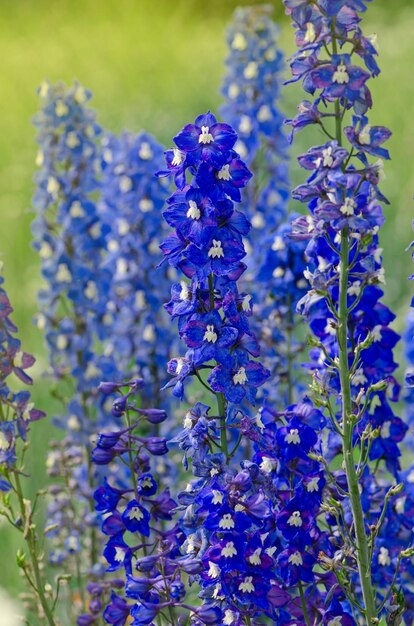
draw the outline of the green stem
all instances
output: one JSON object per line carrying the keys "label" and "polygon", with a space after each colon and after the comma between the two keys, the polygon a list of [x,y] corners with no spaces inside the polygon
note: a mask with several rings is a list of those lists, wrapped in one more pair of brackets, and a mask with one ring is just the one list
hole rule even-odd
{"label": "green stem", "polygon": [[30,519],[27,519],[27,511],[25,506],[23,494],[19,476],[17,472],[15,474],[15,491],[17,495],[21,515],[23,521],[24,527],[28,526],[27,534],[25,536],[29,551],[32,566],[36,584],[36,592],[43,610],[49,626],[57,626],[45,595],[44,590],[44,585],[40,571],[38,555],[36,551],[36,542],[35,531],[31,524]]}
{"label": "green stem", "polygon": [[226,421],[226,406],[224,394],[218,393],[216,395],[218,412],[222,425],[220,435],[221,449],[225,456],[227,462],[229,458],[229,454],[227,438]]}
{"label": "green stem", "polygon": [[310,626],[310,620],[307,608],[306,601],[304,593],[303,586],[301,582],[299,582],[299,592],[301,601],[301,605],[306,626]]}
{"label": "green stem", "polygon": [[[220,393],[215,393],[211,388],[210,391],[216,395],[218,414],[220,418],[221,424],[220,437],[221,449],[224,454],[226,459],[227,464],[229,460],[229,454],[227,438],[226,421],[226,401],[224,395]],[[214,288],[214,274],[210,272],[208,279],[209,292],[210,310],[213,311],[215,307]],[[197,376],[205,386],[208,386],[204,383],[196,371]]]}
{"label": "green stem", "polygon": [[353,445],[352,398],[347,344],[348,334],[348,319],[347,296],[349,264],[349,242],[347,229],[343,229],[341,236],[339,310],[339,320],[337,334],[339,349],[339,371],[341,386],[342,404],[343,440],[343,453],[350,501],[352,509],[356,540],[358,567],[365,607],[366,622],[368,626],[374,625],[378,615],[375,604],[375,598],[372,583],[368,539],[365,531],[364,518],[359,489],[359,484],[354,462]]}
{"label": "green stem", "polygon": [[[377,623],[378,613],[376,606],[371,574],[371,562],[367,535],[365,531],[364,516],[359,489],[359,483],[354,461],[353,438],[353,429],[351,380],[348,358],[348,324],[349,312],[347,302],[347,294],[350,265],[350,250],[348,229],[344,228],[341,233],[339,284],[339,300],[337,336],[339,355],[339,372],[341,388],[342,407],[343,443],[343,454],[349,494],[355,531],[357,559],[358,568],[365,608],[366,626],[371,626]],[[339,99],[335,99],[335,127],[338,145],[342,146],[342,126],[343,116]],[[332,24],[332,49],[334,54],[338,53],[335,29],[335,24]]]}
{"label": "green stem", "polygon": [[210,310],[213,311],[215,307],[214,292],[214,274],[210,272],[208,279],[209,290],[209,294]]}

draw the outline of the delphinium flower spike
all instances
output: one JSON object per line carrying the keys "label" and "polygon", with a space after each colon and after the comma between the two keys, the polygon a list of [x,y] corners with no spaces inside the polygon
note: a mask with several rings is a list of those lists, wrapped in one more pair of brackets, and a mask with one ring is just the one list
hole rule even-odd
{"label": "delphinium flower spike", "polygon": [[[43,545],[36,526],[36,510],[40,493],[33,502],[25,496],[23,481],[25,474],[25,459],[29,445],[29,436],[31,424],[46,415],[35,407],[27,390],[13,391],[10,386],[13,375],[24,385],[31,385],[33,381],[26,371],[34,365],[35,358],[22,350],[20,341],[16,335],[17,329],[10,318],[13,310],[6,292],[2,286],[4,281],[3,276],[0,275],[0,515],[8,521],[14,529],[19,531],[27,547],[27,552],[20,549],[17,554],[17,563],[35,596],[27,603],[31,620],[35,619],[37,624],[56,625],[54,613],[59,586],[64,577],[58,578],[57,589],[53,589],[46,577],[43,559]],[[0,274],[3,269],[0,262]]]}
{"label": "delphinium flower spike", "polygon": [[[94,565],[100,549],[96,546],[95,512],[92,495],[99,472],[89,461],[92,434],[98,430],[113,427],[113,418],[97,388],[100,379],[119,381],[142,372],[151,372],[151,382],[139,390],[143,398],[156,398],[172,341],[168,341],[167,314],[162,311],[162,296],[158,296],[150,272],[161,258],[158,246],[163,221],[160,210],[166,196],[165,182],[155,178],[154,173],[161,165],[162,147],[146,133],[125,133],[120,138],[105,134],[99,143],[102,133],[95,121],[95,114],[86,106],[91,94],[78,85],[69,88],[46,85],[40,89],[44,102],[42,111],[36,118],[41,149],[38,161],[42,168],[37,177],[38,189],[34,200],[39,214],[34,226],[36,245],[42,257],[42,272],[48,286],[41,293],[42,312],[37,322],[45,328],[53,373],[59,384],[57,391],[66,407],[67,390],[75,386],[68,405],[69,414],[54,420],[67,433],[63,442],[53,442],[49,463],[49,474],[61,480],[51,487],[54,498],[49,508],[48,533],[55,546],[50,555],[53,564],[71,558],[83,605],[85,601],[82,580],[89,566],[96,574],[101,568]],[[158,341],[155,325],[164,328],[165,343]],[[157,432],[158,426],[154,421],[153,430]]]}
{"label": "delphinium flower spike", "polygon": [[158,616],[169,615],[170,623],[174,623],[173,606],[181,601],[185,586],[182,577],[192,573],[197,564],[175,559],[179,554],[179,538],[182,534],[172,521],[172,515],[177,503],[170,497],[169,488],[162,488],[163,475],[159,475],[160,460],[168,451],[165,438],[151,435],[152,425],[166,421],[167,413],[159,408],[140,408],[141,399],[138,395],[144,385],[144,380],[140,378],[117,384],[105,382],[99,386],[103,396],[112,400],[112,413],[118,422],[111,431],[104,431],[98,435],[92,454],[92,461],[106,471],[107,475],[94,493],[96,510],[101,519],[101,529],[106,542],[102,553],[108,564],[107,572],[116,572],[116,578],[107,577],[97,581],[89,590],[90,597],[89,612],[78,617],[77,625],[82,626],[100,623],[102,618],[105,623],[122,625],[127,622],[133,624],[150,624]]}
{"label": "delphinium flower spike", "polygon": [[149,133],[141,132],[136,135],[130,132],[124,132],[118,137],[109,133],[103,136],[101,195],[98,205],[100,219],[104,225],[107,252],[102,260],[102,269],[111,276],[103,314],[96,321],[96,333],[104,344],[105,353],[113,355],[120,373],[125,376],[132,362],[146,382],[140,392],[145,399],[165,408],[172,403],[168,394],[160,394],[160,389],[165,378],[165,364],[171,355],[176,338],[168,316],[162,306],[171,281],[171,269],[167,268],[157,273],[155,269],[163,257],[158,247],[167,229],[161,211],[168,194],[168,187],[166,179],[157,178],[154,173],[163,166],[163,148]]}
{"label": "delphinium flower spike", "polygon": [[303,276],[304,243],[290,240],[286,235],[290,229],[287,208],[289,197],[287,138],[284,128],[284,117],[279,109],[284,65],[283,54],[278,46],[279,30],[272,18],[272,8],[269,4],[243,8],[236,10],[227,35],[229,54],[226,62],[227,70],[222,91],[226,101],[220,112],[238,132],[236,148],[254,173],[254,179],[242,193],[243,203],[252,224],[247,245],[247,270],[242,279],[244,289],[252,296],[255,312],[251,325],[261,345],[261,358],[272,373],[271,381],[262,389],[273,403],[277,402],[281,409],[298,397],[300,376],[295,363],[304,347],[296,331],[301,317],[295,314],[296,304],[306,291],[307,282]]}
{"label": "delphinium flower spike", "polygon": [[34,121],[38,131],[39,150],[37,160],[40,169],[35,178],[37,185],[34,201],[37,214],[33,227],[35,243],[42,260],[42,275],[47,283],[39,294],[40,312],[36,322],[45,332],[52,374],[57,383],[55,394],[62,402],[64,414],[53,421],[67,433],[63,442],[53,442],[48,464],[51,477],[64,478],[53,487],[53,500],[50,505],[48,522],[49,536],[56,546],[49,557],[55,563],[69,559],[81,593],[82,581],[81,570],[94,565],[97,557],[95,519],[91,488],[93,468],[86,462],[90,436],[94,431],[94,420],[106,419],[95,390],[101,378],[113,379],[117,376],[112,358],[96,352],[95,320],[104,309],[109,277],[100,270],[105,240],[93,195],[97,192],[100,161],[98,139],[102,132],[95,119],[95,114],[87,105],[92,94],[77,83],[68,88],[62,84],[52,85],[45,83],[38,90],[43,104]]}
{"label": "delphinium flower spike", "polygon": [[[300,165],[311,173],[307,183],[298,187],[293,194],[296,199],[309,204],[310,214],[297,219],[293,226],[293,237],[308,241],[306,252],[310,263],[305,274],[312,288],[301,301],[300,308],[307,318],[315,335],[311,364],[314,374],[312,386],[317,402],[329,413],[331,429],[324,464],[341,457],[345,472],[340,500],[344,513],[337,521],[338,528],[342,527],[345,537],[343,559],[351,568],[343,578],[345,570],[331,565],[334,572],[341,572],[338,579],[358,620],[370,626],[377,623],[391,597],[405,557],[410,557],[405,536],[392,541],[386,533],[406,511],[397,508],[396,498],[402,487],[389,482],[389,472],[397,483],[400,479],[399,444],[408,428],[393,412],[391,402],[398,399],[399,387],[392,374],[397,366],[393,358],[393,348],[399,337],[389,326],[395,315],[381,302],[384,277],[377,234],[384,221],[381,205],[386,200],[378,188],[382,173],[382,160],[390,157],[383,144],[390,136],[389,129],[369,124],[367,111],[373,105],[367,81],[379,73],[375,39],[364,36],[359,24],[367,3],[362,0],[284,0],[286,10],[293,20],[299,50],[290,62],[294,80],[302,80],[305,91],[315,97],[314,102],[306,100],[299,105],[297,116],[289,122],[294,132],[311,124],[318,125],[327,136],[327,143],[311,149],[299,158]],[[358,575],[352,573],[357,565]],[[358,56],[364,67],[357,63]]]}
{"label": "delphinium flower spike", "polygon": [[[184,509],[185,552],[202,560],[205,570],[198,578],[203,608],[216,612],[216,624],[250,624],[263,619],[284,619],[301,598],[297,593],[300,564],[304,564],[303,580],[312,581],[313,556],[303,548],[319,538],[313,515],[319,504],[323,484],[319,462],[307,459],[308,453],[320,451],[315,429],[322,423],[322,415],[308,405],[291,407],[286,417],[268,408],[250,416],[257,391],[270,374],[260,365],[258,344],[249,326],[251,298],[238,291],[237,283],[243,272],[244,247],[242,237],[248,235],[249,223],[230,201],[241,199],[237,188],[248,181],[249,173],[233,149],[236,138],[233,130],[208,113],[183,129],[174,139],[177,148],[166,154],[168,164],[174,162],[172,169],[178,189],[168,202],[165,217],[175,230],[162,246],[168,261],[188,278],[173,287],[167,309],[178,322],[179,332],[188,349],[185,355],[172,360],[169,365],[174,393],[183,398],[184,386],[196,378],[217,401],[217,409],[199,401],[185,413],[183,431],[172,440],[184,451],[184,466],[191,469],[194,476],[186,490],[177,496]],[[278,495],[278,484],[286,485],[281,468],[278,473],[280,451],[287,447],[286,442],[293,444],[287,459],[286,477],[291,490]],[[304,487],[303,475],[316,474],[308,493],[317,492],[311,502],[299,504]],[[211,623],[200,617],[193,624]],[[287,590],[291,585],[295,587],[291,598]],[[250,461],[252,446],[256,454]]]}

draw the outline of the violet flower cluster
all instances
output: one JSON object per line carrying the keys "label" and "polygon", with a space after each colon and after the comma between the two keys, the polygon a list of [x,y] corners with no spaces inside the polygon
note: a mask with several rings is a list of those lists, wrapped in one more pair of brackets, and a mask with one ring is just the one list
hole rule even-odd
{"label": "violet flower cluster", "polygon": [[[95,390],[101,377],[116,377],[116,368],[112,359],[95,350],[96,341],[95,322],[104,311],[109,278],[100,271],[105,239],[94,198],[99,185],[98,177],[100,156],[97,141],[103,130],[97,125],[94,112],[85,105],[92,95],[77,83],[67,89],[62,83],[55,86],[45,83],[40,87],[39,94],[42,99],[42,108],[35,119],[40,147],[37,158],[40,169],[36,176],[37,189],[33,200],[38,215],[33,225],[35,243],[42,260],[42,274],[47,284],[39,293],[41,312],[37,319],[37,325],[45,330],[52,373],[58,384],[56,394],[64,407],[64,414],[53,421],[64,430],[66,437],[62,442],[52,442],[48,465],[50,475],[60,480],[50,489],[54,499],[50,503],[48,524],[49,536],[55,547],[50,556],[52,563],[58,563],[72,555],[80,571],[80,553],[88,554],[89,566],[96,561],[95,516],[91,503],[91,470],[87,466],[85,451],[89,446],[89,439],[94,430],[94,422],[106,419]],[[72,384],[75,388],[68,402],[65,394]]]}
{"label": "violet flower cluster", "polygon": [[158,247],[167,228],[160,212],[169,193],[165,179],[156,179],[155,174],[163,165],[163,148],[152,136],[145,132],[135,135],[126,131],[118,137],[107,133],[103,139],[101,193],[99,204],[100,219],[106,232],[106,250],[102,260],[102,270],[110,276],[104,312],[98,322],[97,335],[104,344],[105,354],[112,354],[121,379],[128,371],[132,361],[148,384],[140,390],[142,396],[158,404],[168,402],[168,395],[160,396],[160,389],[165,378],[165,363],[170,356],[175,338],[167,314],[163,308],[163,294],[167,292],[171,277],[167,276],[167,272],[157,272],[156,268],[163,257]]}
{"label": "violet flower cluster", "polygon": [[[340,583],[353,610],[369,624],[375,623],[393,596],[394,583],[402,583],[407,605],[412,603],[412,592],[399,576],[412,566],[403,557],[409,557],[413,533],[407,529],[410,504],[393,500],[403,487],[388,480],[386,471],[400,481],[399,447],[408,427],[393,411],[392,403],[398,400],[399,386],[394,377],[396,366],[392,350],[400,337],[389,327],[395,316],[382,302],[384,277],[378,235],[384,219],[380,202],[387,202],[378,187],[382,172],[382,160],[390,157],[383,144],[391,135],[387,128],[370,125],[367,114],[372,102],[367,80],[378,75],[377,52],[374,39],[365,37],[360,28],[360,13],[366,10],[365,2],[358,0],[323,1],[284,0],[287,12],[293,19],[299,50],[290,63],[294,79],[302,81],[305,91],[316,96],[314,102],[304,101],[299,105],[297,116],[289,122],[294,132],[311,124],[318,124],[329,138],[325,144],[312,148],[299,158],[300,165],[310,173],[308,181],[293,191],[294,198],[309,205],[309,214],[296,220],[292,227],[295,239],[308,241],[306,252],[310,262],[305,274],[312,288],[299,304],[315,336],[310,365],[313,371],[313,389],[320,405],[328,412],[330,432],[326,442],[325,463],[343,457],[344,469],[335,473],[336,533],[344,534],[340,560],[350,568]],[[347,126],[341,127],[348,111],[352,114]],[[389,610],[399,614],[405,610],[400,605]],[[355,54],[362,60],[364,67],[355,64]]]}
{"label": "violet flower cluster", "polygon": [[[169,341],[168,315],[162,310],[162,297],[151,277],[161,257],[158,245],[163,222],[160,211],[167,194],[164,182],[156,179],[153,174],[162,164],[162,148],[150,135],[125,133],[119,138],[103,133],[95,120],[95,114],[87,105],[91,94],[77,84],[70,88],[45,84],[39,89],[44,105],[35,120],[40,148],[37,161],[41,168],[36,178],[37,189],[34,201],[38,214],[34,227],[37,248],[42,259],[42,273],[47,285],[40,293],[41,312],[37,324],[45,329],[53,375],[58,383],[54,394],[63,402],[65,413],[53,421],[66,432],[65,440],[52,442],[48,464],[49,474],[59,480],[51,488],[52,499],[47,524],[48,534],[55,547],[49,555],[55,565],[70,557],[74,561],[73,570],[80,588],[86,568],[99,573],[96,521],[92,494],[98,480],[97,471],[88,460],[91,448],[90,437],[96,431],[113,425],[113,419],[97,389],[100,379],[122,380],[139,372],[148,373],[148,383],[140,392],[142,397],[158,396],[173,338]],[[156,329],[164,327],[165,343],[158,341]],[[162,275],[157,278],[157,287],[162,287]],[[73,384],[74,388],[68,401],[67,394]]]}
{"label": "violet flower cluster", "polygon": [[[27,475],[25,468],[25,456],[29,446],[29,433],[32,423],[45,417],[45,413],[35,407],[29,391],[24,389],[14,392],[13,375],[25,386],[32,385],[33,381],[27,372],[35,363],[34,357],[23,350],[17,334],[18,330],[10,318],[13,310],[6,291],[3,287],[4,279],[0,273],[0,516],[14,528],[20,532],[21,541],[25,543],[25,550],[20,548],[16,556],[17,564],[25,580],[29,584],[24,604],[26,609],[50,626],[55,626],[52,607],[58,595],[61,579],[58,580],[56,589],[48,583],[44,570],[42,542],[38,535],[35,516],[39,493],[33,501],[26,497],[23,483]],[[2,263],[0,263],[0,272],[2,272]]]}
{"label": "violet flower cluster", "polygon": [[262,391],[281,408],[300,396],[300,371],[295,365],[304,346],[295,331],[300,319],[295,313],[297,303],[306,292],[307,282],[303,276],[304,253],[305,245],[301,242],[294,242],[286,236],[289,231],[287,208],[289,197],[289,184],[287,160],[287,139],[284,129],[284,117],[279,108],[282,75],[284,70],[283,53],[278,49],[279,30],[272,18],[273,8],[268,5],[237,8],[227,34],[229,53],[226,63],[227,71],[222,91],[227,101],[221,109],[222,115],[239,131],[236,147],[255,175],[254,180],[243,193],[243,201],[252,223],[247,250],[248,270],[242,279],[255,304],[254,330],[260,342],[263,361],[272,373],[272,384],[265,385]]}
{"label": "violet flower cluster", "polygon": [[[77,84],[40,87],[44,107],[36,119],[39,145],[34,234],[46,285],[40,295],[38,325],[45,330],[55,384],[53,395],[64,404],[63,415],[54,420],[65,432],[64,440],[50,443],[49,474],[54,477],[45,535],[54,540],[51,563],[65,566],[54,591],[46,579],[39,538],[33,520],[35,505],[24,499],[21,484],[29,426],[45,414],[35,409],[27,391],[12,392],[8,378],[13,372],[25,385],[32,382],[26,371],[35,360],[23,351],[10,318],[12,309],[0,279],[0,511],[27,541],[28,555],[18,552],[18,564],[34,592],[30,611],[43,623],[55,626],[61,581],[70,577],[68,619],[79,626],[125,625],[222,626],[368,626],[414,624],[413,560],[414,466],[401,467],[401,446],[411,425],[414,377],[408,369],[405,393],[406,423],[395,413],[400,394],[394,350],[400,338],[392,327],[395,316],[383,302],[384,272],[379,237],[384,220],[382,205],[387,202],[380,189],[389,129],[369,124],[368,112],[372,105],[369,80],[379,74],[375,37],[366,37],[359,26],[369,0],[284,0],[287,15],[291,16],[299,49],[290,62],[294,81],[301,81],[308,96],[288,122],[292,139],[300,129],[312,125],[327,138],[297,159],[309,178],[292,192],[294,199],[308,206],[306,214],[288,214],[287,144],[279,102],[283,56],[277,47],[278,31],[268,6],[239,9],[228,32],[229,54],[224,87],[223,123],[208,111],[175,135],[173,148],[165,152],[148,133],[104,134],[89,106],[90,93]],[[311,328],[309,359],[299,364],[303,326],[298,330],[299,314]],[[407,361],[413,364],[411,317],[407,329]],[[298,372],[299,368],[311,378],[307,396]],[[176,420],[178,400],[186,403],[180,425]]]}

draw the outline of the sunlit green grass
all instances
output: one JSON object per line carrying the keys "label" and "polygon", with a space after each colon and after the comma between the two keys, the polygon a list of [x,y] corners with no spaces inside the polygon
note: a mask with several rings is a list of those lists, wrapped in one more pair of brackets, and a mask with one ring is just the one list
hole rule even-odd
{"label": "sunlit green grass", "polygon": [[[219,90],[224,71],[223,61],[225,54],[224,30],[233,10],[239,4],[259,4],[223,0],[45,0],[3,0],[0,4],[0,72],[2,83],[0,93],[0,246],[8,290],[16,310],[14,318],[19,325],[25,348],[38,356],[37,375],[46,367],[42,335],[30,322],[36,310],[36,292],[40,285],[38,258],[30,245],[31,200],[35,150],[34,132],[30,121],[38,106],[35,90],[43,79],[71,81],[76,78],[95,93],[93,103],[103,127],[114,131],[145,128],[167,144],[178,129],[201,112],[217,108],[221,100]],[[382,187],[392,203],[386,210],[387,220],[382,239],[387,276],[386,299],[400,315],[396,325],[402,329],[411,289],[406,277],[412,272],[410,256],[403,251],[411,239],[412,198],[414,187],[413,143],[414,131],[413,113],[414,85],[412,70],[414,55],[414,8],[404,1],[376,0],[366,15],[365,26],[366,33],[378,32],[383,73],[371,84],[375,106],[371,122],[389,126],[395,132],[389,144],[393,159],[386,167],[387,178]],[[15,545],[9,534],[0,531],[2,557],[9,566],[0,573],[0,584],[16,589],[20,585],[12,567]],[[37,425],[32,452],[36,483],[41,484],[41,467],[50,430],[49,424]],[[292,178],[296,184],[303,179],[294,157],[309,145],[322,139],[311,130],[292,146]],[[281,44],[289,55],[293,51],[293,33],[282,13],[282,1],[275,3],[282,30]],[[286,87],[284,109],[288,117],[294,115],[295,107],[301,96],[298,86]],[[49,408],[47,383],[38,377],[34,395],[42,407]]]}

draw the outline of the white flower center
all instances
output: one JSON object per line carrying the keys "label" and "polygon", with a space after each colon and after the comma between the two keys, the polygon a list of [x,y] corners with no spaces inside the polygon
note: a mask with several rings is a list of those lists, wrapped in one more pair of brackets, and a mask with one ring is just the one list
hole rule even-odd
{"label": "white flower center", "polygon": [[361,281],[355,281],[348,287],[347,291],[348,295],[354,295],[356,296],[360,294],[361,290]]}
{"label": "white flower center", "polygon": [[250,134],[253,128],[252,123],[250,117],[246,115],[242,115],[240,120],[239,127],[239,131],[244,134]]}
{"label": "white flower center", "polygon": [[293,444],[295,445],[300,444],[301,441],[298,429],[292,429],[286,434],[285,439],[285,441],[289,444]]}
{"label": "white flower center", "polygon": [[183,162],[185,158],[185,154],[180,151],[179,149],[175,148],[173,150],[173,156],[172,163],[171,161],[172,166],[180,166]]}
{"label": "white flower center", "polygon": [[63,350],[67,348],[68,344],[68,340],[66,336],[61,334],[57,336],[56,345],[59,350]]}
{"label": "white flower center", "polygon": [[268,473],[272,472],[273,470],[276,466],[276,461],[269,457],[263,457],[262,461],[260,465],[260,468],[263,472]]}
{"label": "white flower center", "polygon": [[235,523],[233,519],[232,518],[231,514],[227,513],[228,514],[224,514],[219,523],[219,528],[226,530],[229,530],[234,528],[235,527]]}
{"label": "white flower center", "polygon": [[64,117],[62,116],[68,115],[67,114],[69,110],[68,106],[63,101],[59,100],[56,102],[55,109],[56,115],[59,117]]}
{"label": "white flower center", "polygon": [[67,265],[63,264],[59,264],[58,266],[58,270],[56,274],[56,281],[59,283],[67,282],[71,282],[72,278],[72,275],[67,266]]}
{"label": "white flower center", "polygon": [[390,437],[390,429],[391,425],[392,425],[390,421],[385,421],[387,422],[384,422],[381,428],[381,437],[382,439],[386,439]]}
{"label": "white flower center", "polygon": [[329,147],[323,150],[322,152],[323,162],[323,166],[326,167],[332,167],[334,160],[332,154],[332,148],[330,145]]}
{"label": "white flower center", "polygon": [[243,311],[248,312],[250,311],[250,303],[252,299],[252,295],[248,294],[244,296],[242,302],[242,307]]}
{"label": "white flower center", "polygon": [[256,78],[258,74],[258,66],[257,62],[253,61],[251,61],[245,66],[244,71],[244,77],[248,80],[250,80]]}
{"label": "white flower center", "polygon": [[251,223],[253,227],[258,229],[262,229],[266,224],[264,217],[262,213],[257,213],[251,218]]}
{"label": "white flower center", "polygon": [[225,596],[221,593],[221,585],[222,584],[218,583],[214,586],[214,588],[212,596],[214,599],[221,600],[225,600]]}
{"label": "white flower center", "polygon": [[316,34],[315,30],[314,25],[312,22],[308,22],[307,24],[306,22],[306,31],[304,39],[305,44],[306,43],[312,43],[314,42],[316,38]]}
{"label": "white flower center", "polygon": [[224,498],[224,494],[221,492],[217,490],[212,490],[213,496],[212,504],[216,505],[217,504],[222,504]]}
{"label": "white flower center", "polygon": [[230,558],[236,555],[237,555],[237,550],[234,545],[234,541],[229,541],[221,551],[221,555],[225,557]]}
{"label": "white flower center", "polygon": [[276,236],[273,242],[272,246],[272,250],[277,251],[282,251],[286,248],[285,243],[282,237],[280,236]]}
{"label": "white flower center", "polygon": [[296,551],[296,552],[290,555],[288,561],[288,563],[298,566],[303,564],[303,560],[300,552],[298,551]]}
{"label": "white flower center", "polygon": [[346,67],[342,61],[340,65],[339,65],[334,73],[333,78],[333,82],[340,84],[347,84],[349,81],[349,75]]}
{"label": "white flower center", "polygon": [[229,164],[226,164],[222,166],[222,167],[218,172],[216,177],[220,180],[228,181],[232,179],[229,169]]}
{"label": "white flower center", "polygon": [[98,294],[98,290],[96,284],[97,283],[91,282],[93,281],[88,281],[86,287],[84,291],[86,297],[90,300],[94,300],[96,299]]}
{"label": "white flower center", "polygon": [[340,212],[345,215],[348,216],[354,215],[355,209],[358,206],[353,198],[346,198],[344,203],[340,208]]}
{"label": "white flower center", "polygon": [[232,625],[237,623],[238,619],[238,614],[229,609],[226,609],[223,621],[223,625],[226,626],[232,626]]}
{"label": "white flower center", "polygon": [[56,178],[52,177],[49,177],[47,183],[47,192],[52,195],[55,195],[59,190],[60,186],[59,182]]}
{"label": "white flower center", "polygon": [[180,300],[186,300],[190,299],[190,291],[188,285],[185,281],[180,281],[181,288],[180,295]]}
{"label": "white flower center", "polygon": [[115,553],[114,560],[121,563],[124,561],[126,552],[125,551],[124,549],[117,546],[116,548],[115,546]]}
{"label": "white flower center", "polygon": [[342,620],[341,616],[336,616],[328,622],[327,626],[342,626]]}
{"label": "white flower center", "polygon": [[66,140],[66,144],[69,148],[73,148],[77,147],[80,143],[80,142],[75,132],[71,131],[67,134]]}
{"label": "white flower center", "polygon": [[313,477],[306,485],[306,490],[310,493],[317,491],[319,491],[319,484],[320,478],[318,477]]}
{"label": "white flower center", "polygon": [[150,144],[146,142],[144,142],[140,147],[138,154],[140,158],[144,160],[148,160],[152,158],[153,157],[153,153]]}
{"label": "white flower center", "polygon": [[189,208],[186,214],[187,217],[193,220],[199,220],[201,216],[201,212],[197,205],[195,201],[191,200],[189,202]]}
{"label": "white flower center", "polygon": [[378,556],[378,563],[382,566],[389,566],[391,563],[391,559],[389,555],[389,550],[384,547],[380,547],[380,552]]}
{"label": "white flower center", "polygon": [[127,513],[129,519],[134,519],[139,521],[143,519],[144,516],[142,511],[136,506],[134,506],[128,511],[128,515]]}
{"label": "white flower center", "polygon": [[0,431],[0,450],[7,450],[9,446],[9,443],[3,431]]}
{"label": "white flower center", "polygon": [[50,259],[53,253],[53,249],[51,245],[46,241],[44,241],[40,247],[39,253],[43,260],[44,259]]}
{"label": "white flower center", "polygon": [[240,592],[241,591],[245,593],[251,593],[255,591],[255,588],[252,582],[253,578],[252,576],[247,576],[242,583],[241,582],[238,588]]}
{"label": "white flower center", "polygon": [[249,562],[253,565],[261,565],[261,559],[260,555],[261,555],[262,550],[259,546],[253,553],[253,554],[248,557]]}
{"label": "white flower center", "polygon": [[367,379],[362,368],[362,367],[356,370],[354,375],[352,377],[352,384],[356,386],[362,385],[367,382]]}
{"label": "white flower center", "polygon": [[208,257],[211,258],[220,258],[224,257],[224,251],[222,247],[222,244],[220,240],[214,240],[212,241],[212,245],[210,248],[208,252]]}
{"label": "white flower center", "polygon": [[85,212],[80,202],[79,201],[75,201],[71,204],[70,211],[70,215],[75,218],[80,218],[85,216]]}
{"label": "white flower center", "polygon": [[234,50],[243,51],[247,48],[248,43],[245,36],[244,37],[243,33],[237,32],[239,33],[236,33],[233,39],[231,46]]}
{"label": "white flower center", "polygon": [[285,272],[285,270],[281,267],[276,267],[272,273],[273,277],[277,278],[281,278],[284,276]]}
{"label": "white flower center", "polygon": [[270,121],[272,118],[272,113],[270,107],[267,105],[263,104],[258,111],[257,116],[257,118],[259,122],[263,122]]}
{"label": "white flower center", "polygon": [[368,145],[371,143],[371,139],[370,135],[371,127],[370,125],[366,125],[360,132],[358,135],[358,139],[360,144],[364,145]]}
{"label": "white flower center", "polygon": [[214,329],[214,325],[207,325],[206,327],[206,331],[204,335],[203,340],[208,342],[211,343],[215,343],[217,340],[218,336]]}
{"label": "white flower center", "polygon": [[288,520],[288,524],[291,526],[297,527],[301,527],[303,523],[300,512],[298,511],[294,511],[291,515]]}
{"label": "white flower center", "polygon": [[179,357],[179,358],[176,359],[176,373],[178,376],[181,372],[184,366],[184,359]]}
{"label": "white flower center", "polygon": [[119,186],[122,193],[126,193],[130,191],[132,188],[132,181],[130,177],[125,175],[124,175],[120,177]]}
{"label": "white flower center", "polygon": [[247,377],[246,372],[244,367],[240,367],[238,371],[234,374],[232,379],[234,384],[244,384],[248,381]]}
{"label": "white flower center", "polygon": [[327,321],[324,331],[325,331],[325,333],[335,336],[336,334],[336,320],[332,318],[329,318]]}
{"label": "white flower center", "polygon": [[149,198],[142,198],[139,203],[138,206],[140,210],[144,213],[149,212],[153,209],[154,205],[153,201]]}
{"label": "white flower center", "polygon": [[221,571],[218,565],[210,561],[209,560],[209,565],[208,576],[211,578],[216,578],[220,576],[220,571]]}
{"label": "white flower center", "polygon": [[214,141],[214,139],[212,135],[208,126],[202,126],[201,128],[201,132],[199,136],[199,143],[206,144],[208,144]]}
{"label": "white flower center", "polygon": [[188,411],[185,415],[183,422],[183,425],[185,429],[191,429],[193,424],[193,423],[190,411],[189,413]]}

